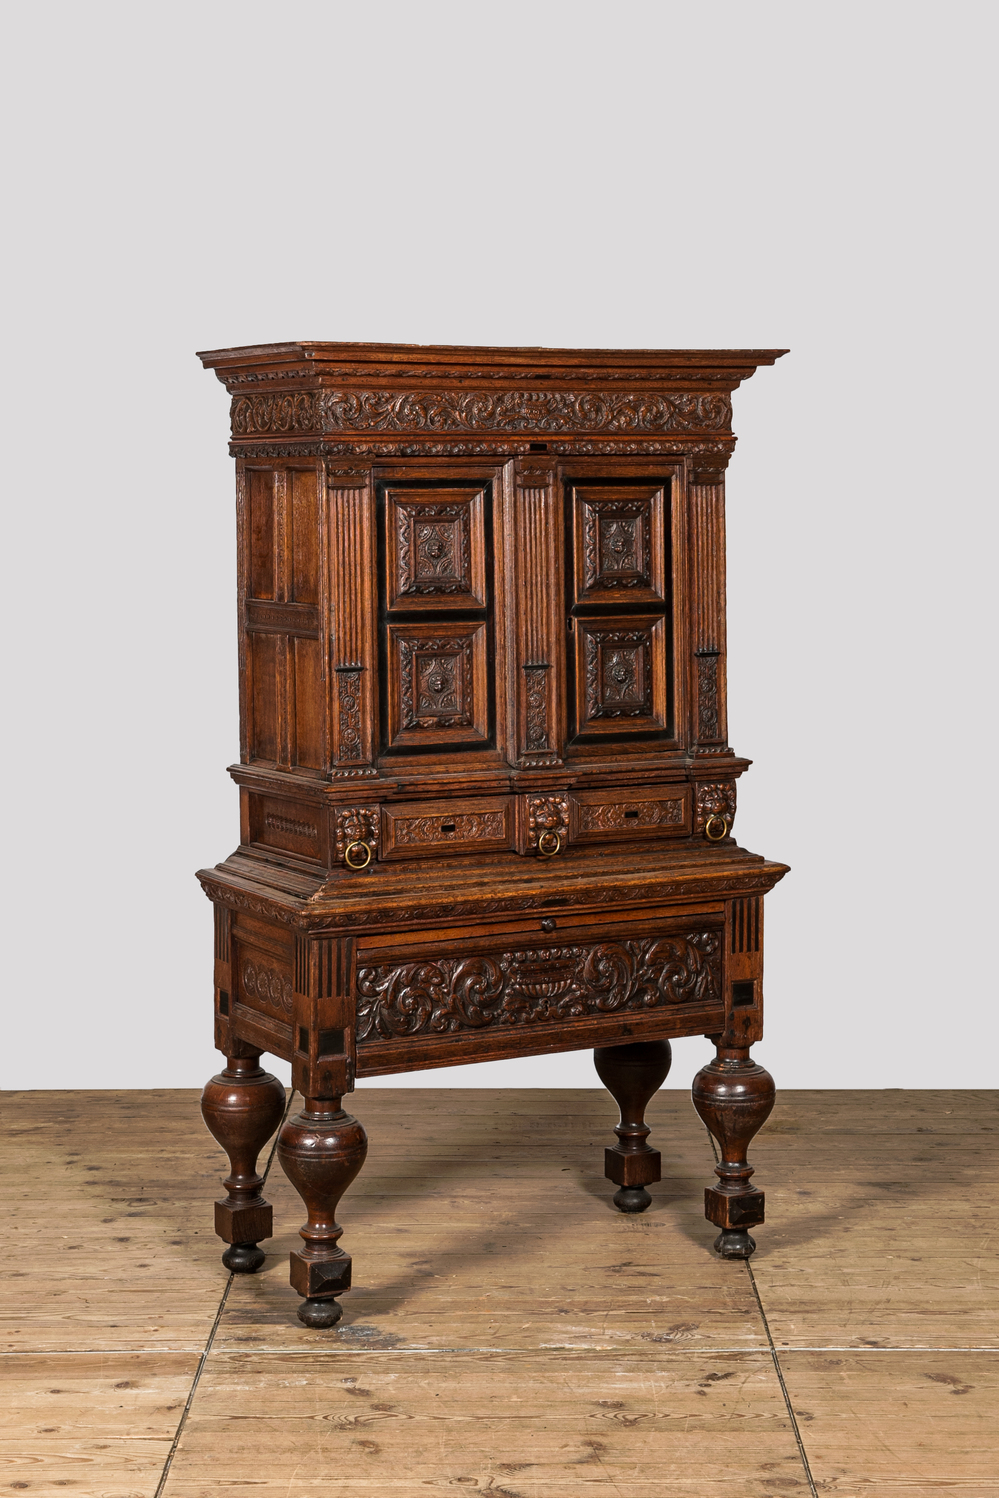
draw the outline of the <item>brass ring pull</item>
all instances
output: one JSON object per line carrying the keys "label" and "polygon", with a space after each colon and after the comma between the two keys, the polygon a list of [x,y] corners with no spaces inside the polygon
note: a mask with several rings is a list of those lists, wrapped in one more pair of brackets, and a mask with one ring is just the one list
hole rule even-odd
{"label": "brass ring pull", "polygon": [[[728,820],[716,813],[707,818],[704,828],[705,837],[711,841],[721,841],[728,833]],[[721,830],[712,832],[712,824],[718,824]]]}
{"label": "brass ring pull", "polygon": [[539,855],[546,858],[554,857],[560,850],[562,845],[561,835],[556,831],[548,829],[542,832],[539,836],[537,846]]}
{"label": "brass ring pull", "polygon": [[372,850],[369,844],[360,840],[356,840],[347,845],[344,854],[344,863],[352,870],[359,871],[367,867],[372,859]]}

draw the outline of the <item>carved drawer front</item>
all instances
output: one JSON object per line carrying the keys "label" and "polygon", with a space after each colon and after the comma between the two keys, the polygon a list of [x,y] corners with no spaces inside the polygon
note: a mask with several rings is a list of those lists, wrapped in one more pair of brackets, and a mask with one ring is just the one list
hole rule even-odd
{"label": "carved drawer front", "polygon": [[502,851],[514,847],[514,803],[512,798],[476,798],[478,799],[429,801],[382,806],[382,859],[393,859],[436,856],[445,853],[473,853]]}
{"label": "carved drawer front", "polygon": [[440,941],[388,951],[361,944],[356,957],[357,1039],[360,1047],[420,1036],[432,1045],[458,1035],[470,1040],[488,1030],[500,1037],[558,1026],[571,1047],[569,1029],[615,1015],[677,1017],[676,1033],[684,1033],[683,1012],[695,1011],[707,1021],[723,1016],[723,931],[721,919],[653,920],[644,911],[599,930],[567,926],[544,936],[494,936],[476,941]]}
{"label": "carved drawer front", "polygon": [[596,485],[572,488],[575,557],[574,586],[576,603],[665,603],[666,597],[664,494],[662,486],[634,485],[618,487]]}
{"label": "carved drawer front", "polygon": [[691,789],[688,784],[654,788],[581,791],[572,797],[572,841],[581,843],[670,836],[689,836],[691,832]]}
{"label": "carved drawer front", "polygon": [[666,622],[663,616],[624,615],[612,618],[576,618],[573,623],[576,640],[576,735],[621,734],[666,730],[667,722]]}
{"label": "carved drawer front", "polygon": [[432,623],[396,623],[388,625],[388,742],[391,747],[443,748],[455,744],[489,744],[486,622],[439,619]]}
{"label": "carved drawer front", "polygon": [[487,607],[485,550],[484,495],[480,489],[414,490],[410,488],[386,490],[386,514],[387,609],[392,611],[478,609]]}

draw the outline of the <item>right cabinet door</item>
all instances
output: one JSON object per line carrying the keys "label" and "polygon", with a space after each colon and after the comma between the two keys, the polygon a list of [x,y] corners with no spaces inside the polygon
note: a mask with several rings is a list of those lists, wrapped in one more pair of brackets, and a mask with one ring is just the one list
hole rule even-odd
{"label": "right cabinet door", "polygon": [[676,711],[673,664],[673,606],[672,483],[670,479],[584,479],[566,482],[566,546],[567,622],[570,642],[568,679],[569,747],[602,746],[645,740],[661,744],[674,739]]}

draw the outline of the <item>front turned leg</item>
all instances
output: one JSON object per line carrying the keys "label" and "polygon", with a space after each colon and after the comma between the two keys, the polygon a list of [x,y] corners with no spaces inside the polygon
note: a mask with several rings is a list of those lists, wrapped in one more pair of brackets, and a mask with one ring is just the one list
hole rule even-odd
{"label": "front turned leg", "polygon": [[646,1107],[667,1076],[671,1065],[671,1050],[668,1040],[656,1040],[594,1049],[594,1063],[599,1077],[618,1104],[621,1119],[614,1129],[620,1143],[605,1150],[605,1176],[621,1188],[614,1194],[614,1202],[622,1212],[633,1213],[645,1211],[653,1200],[645,1186],[661,1179],[661,1153],[645,1143],[651,1130],[644,1120]]}
{"label": "front turned leg", "polygon": [[208,1128],[230,1158],[230,1175],[222,1181],[228,1196],[215,1202],[215,1233],[230,1246],[222,1255],[222,1263],[233,1273],[253,1273],[263,1265],[266,1256],[257,1243],[273,1234],[273,1209],[262,1197],[263,1177],[257,1173],[257,1160],[261,1149],[279,1123],[285,1107],[285,1090],[281,1083],[259,1066],[259,1050],[244,1056],[227,1057],[227,1068],[207,1082],[201,1099],[202,1114]]}
{"label": "front turned leg", "polygon": [[306,1246],[290,1255],[292,1287],[304,1298],[297,1315],[307,1327],[322,1328],[333,1326],[343,1314],[335,1298],[351,1286],[351,1258],[337,1245],[343,1231],[334,1218],[339,1201],[360,1170],[366,1157],[367,1137],[361,1123],[341,1109],[339,1096],[328,1100],[306,1098],[303,1110],[283,1124],[276,1149],[282,1167],[307,1208],[308,1220],[299,1232]]}
{"label": "front turned leg", "polygon": [[749,1058],[749,1047],[726,1047],[718,1044],[716,1057],[695,1076],[692,1091],[694,1108],[721,1148],[721,1162],[714,1168],[721,1184],[705,1189],[705,1217],[721,1229],[713,1247],[725,1258],[748,1258],[757,1246],[747,1229],[764,1222],[765,1193],[748,1183],[754,1171],[747,1161],[748,1146],[768,1117],[775,1102],[775,1085],[769,1073]]}

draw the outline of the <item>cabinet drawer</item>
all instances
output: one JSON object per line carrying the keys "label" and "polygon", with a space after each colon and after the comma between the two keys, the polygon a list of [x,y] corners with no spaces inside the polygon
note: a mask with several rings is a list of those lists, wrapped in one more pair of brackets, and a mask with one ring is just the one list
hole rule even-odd
{"label": "cabinet drawer", "polygon": [[512,797],[427,801],[382,806],[381,857],[387,860],[449,854],[503,851],[513,847],[514,819]]}
{"label": "cabinet drawer", "polygon": [[574,842],[581,843],[638,838],[660,838],[664,836],[688,836],[691,831],[691,792],[689,784],[653,788],[582,791],[572,797],[572,837]]}

